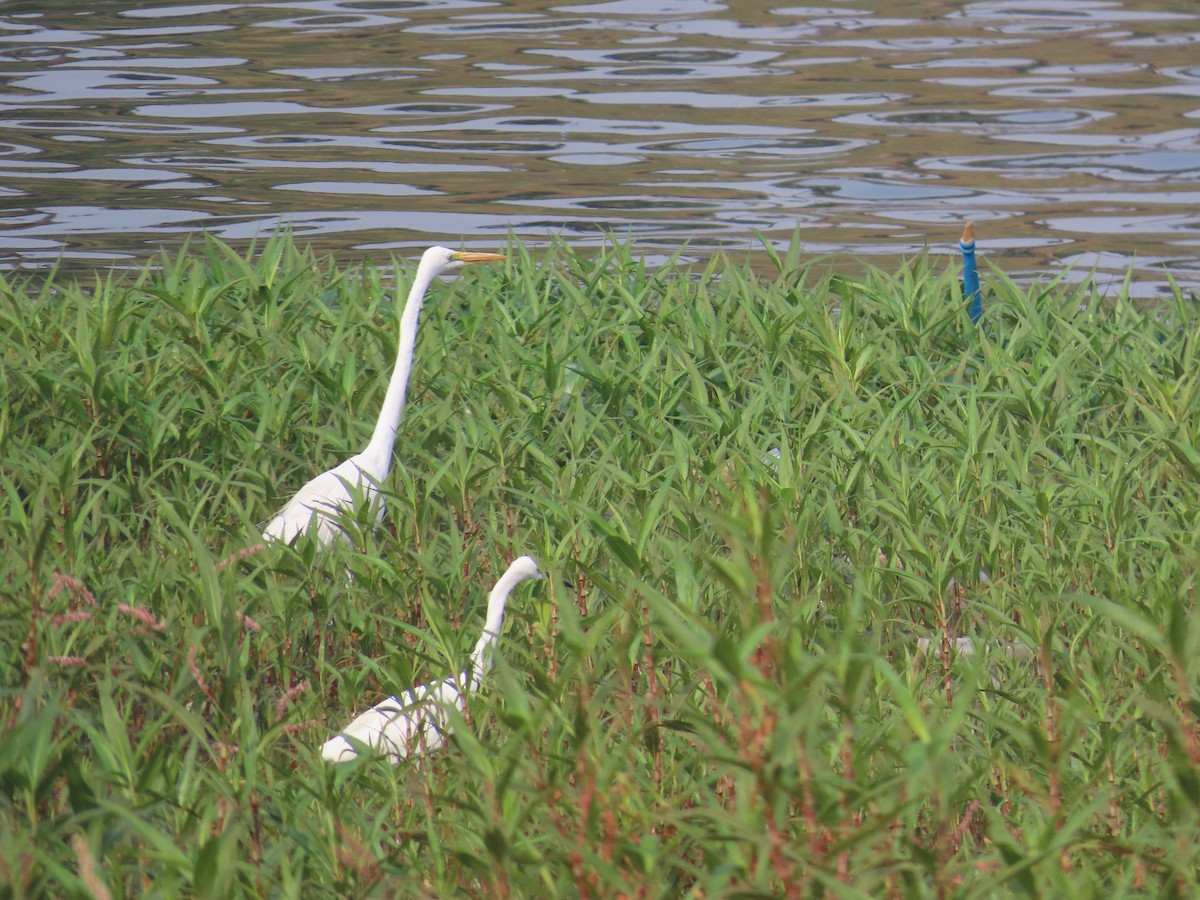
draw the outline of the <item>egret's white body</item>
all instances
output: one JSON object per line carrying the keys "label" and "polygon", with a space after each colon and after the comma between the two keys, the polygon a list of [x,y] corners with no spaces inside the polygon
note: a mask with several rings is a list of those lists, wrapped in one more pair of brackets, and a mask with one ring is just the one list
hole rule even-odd
{"label": "egret's white body", "polygon": [[363,451],[307,482],[269,522],[263,532],[264,539],[291,542],[299,535],[315,528],[320,545],[325,546],[338,537],[349,540],[338,519],[361,500],[376,508],[376,520],[381,521],[385,512],[378,489],[390,472],[395,440],[404,406],[415,346],[419,317],[425,293],[433,279],[439,274],[467,264],[503,260],[503,254],[461,251],[435,246],[425,251],[418,266],[401,318],[397,359],[389,381],[380,415],[368,445]]}
{"label": "egret's white body", "polygon": [[455,677],[431,684],[420,685],[395,697],[390,697],[360,715],[322,746],[322,757],[329,762],[342,762],[354,759],[363,745],[387,755],[393,764],[407,757],[436,749],[443,744],[452,727],[448,711],[450,707],[463,711],[465,693],[478,691],[491,665],[492,649],[502,626],[506,600],[515,586],[526,579],[542,577],[537,565],[530,556],[522,556],[511,564],[489,594],[484,630],[471,655],[468,668]]}

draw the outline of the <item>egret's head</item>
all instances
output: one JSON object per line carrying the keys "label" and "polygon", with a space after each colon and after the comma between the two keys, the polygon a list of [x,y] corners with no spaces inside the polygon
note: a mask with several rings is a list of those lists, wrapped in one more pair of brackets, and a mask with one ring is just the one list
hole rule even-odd
{"label": "egret's head", "polygon": [[433,246],[426,250],[422,256],[421,266],[431,266],[436,273],[448,271],[467,265],[477,263],[499,261],[506,258],[503,254],[471,251],[457,251],[441,246]]}
{"label": "egret's head", "polygon": [[544,574],[539,568],[535,560],[529,556],[522,556],[513,561],[508,571],[521,580],[536,578],[543,578]]}

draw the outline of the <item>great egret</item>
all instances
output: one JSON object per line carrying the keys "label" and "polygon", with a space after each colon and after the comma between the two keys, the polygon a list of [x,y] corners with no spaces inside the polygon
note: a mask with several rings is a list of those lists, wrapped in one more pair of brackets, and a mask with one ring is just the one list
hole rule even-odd
{"label": "great egret", "polygon": [[527,579],[543,577],[536,563],[529,555],[516,559],[503,574],[489,594],[484,630],[471,655],[469,667],[457,676],[432,684],[420,685],[395,697],[390,697],[360,715],[322,746],[322,757],[329,762],[342,762],[354,759],[363,745],[387,754],[394,765],[409,755],[415,755],[441,747],[451,730],[448,707],[464,710],[464,691],[478,691],[491,664],[491,650],[501,629],[506,601],[514,586]]}
{"label": "great egret", "polygon": [[423,253],[402,314],[397,359],[389,381],[380,415],[368,445],[363,451],[306,483],[264,528],[264,539],[288,542],[315,527],[320,545],[326,547],[336,536],[349,539],[338,523],[338,516],[352,508],[357,497],[371,504],[378,502],[377,520],[382,521],[385,509],[378,497],[378,488],[390,472],[395,440],[404,404],[414,352],[420,310],[428,286],[438,274],[469,264],[503,260],[505,255],[496,253],[459,251],[435,245]]}

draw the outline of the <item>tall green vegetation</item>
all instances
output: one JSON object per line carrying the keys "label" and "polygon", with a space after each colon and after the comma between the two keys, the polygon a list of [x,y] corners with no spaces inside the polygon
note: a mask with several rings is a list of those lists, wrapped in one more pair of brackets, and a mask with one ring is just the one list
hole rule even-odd
{"label": "tall green vegetation", "polygon": [[[954,274],[921,261],[895,274],[816,278],[771,253],[773,277],[718,260],[701,271],[649,270],[624,246],[589,259],[556,245],[540,256],[517,244],[507,265],[434,286],[425,309],[384,529],[356,528],[356,548],[259,546],[258,528],[297,485],[365,443],[394,358],[400,284],[371,266],[342,270],[278,237],[244,257],[213,241],[131,278],[8,277],[0,286],[0,883],[6,896],[673,896],[928,896],[1193,894],[1200,886],[1200,626],[1192,614],[1198,552],[1200,322],[1191,300],[1149,309],[1062,285],[1019,287],[992,273],[982,326],[970,326]],[[330,768],[316,751],[327,735],[382,696],[459,670],[479,632],[487,588],[513,555],[536,554],[552,577],[514,595],[494,677],[444,751],[395,768],[376,758]]]}

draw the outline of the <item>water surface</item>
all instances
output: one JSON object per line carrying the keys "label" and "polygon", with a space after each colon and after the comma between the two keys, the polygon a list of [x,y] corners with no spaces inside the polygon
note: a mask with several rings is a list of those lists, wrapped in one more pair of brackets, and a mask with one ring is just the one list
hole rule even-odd
{"label": "water surface", "polygon": [[323,0],[166,4],[54,0],[0,6],[0,266],[89,268],[135,265],[203,230],[238,243],[288,224],[304,239],[345,259],[413,254],[433,242],[494,249],[512,233],[535,243],[557,235],[584,249],[612,239],[632,240],[652,260],[686,246],[685,257],[761,252],[758,235],[782,247],[796,232],[807,254],[831,254],[834,266],[865,259],[885,266],[926,250],[949,254],[968,216],[976,221],[981,256],[1019,278],[1042,272],[1117,287],[1132,267],[1135,293],[1147,297],[1168,290],[1168,271],[1181,285],[1200,291],[1200,9],[1194,0],[923,0],[820,3],[635,0],[507,3],[482,0]]}

